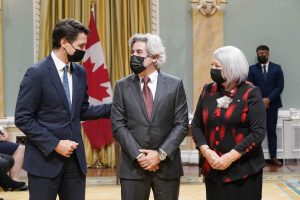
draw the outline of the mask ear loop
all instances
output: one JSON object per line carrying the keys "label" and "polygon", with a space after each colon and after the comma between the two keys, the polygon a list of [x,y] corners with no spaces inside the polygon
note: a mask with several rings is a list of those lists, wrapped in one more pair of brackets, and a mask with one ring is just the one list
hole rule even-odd
{"label": "mask ear loop", "polygon": [[[71,42],[67,40],[67,41],[72,47],[75,51],[77,50],[72,44]],[[66,47],[64,47],[64,49],[67,54],[68,56],[69,54],[66,49]],[[75,52],[74,51],[74,53],[75,53]]]}
{"label": "mask ear loop", "polygon": [[[150,54],[148,54],[146,58],[145,56],[145,60],[147,57],[151,57],[154,58],[159,57],[157,55],[153,56]],[[151,62],[146,68],[151,65],[153,64],[157,64],[157,60],[156,62]]]}
{"label": "mask ear loop", "polygon": [[73,49],[77,50],[78,49],[74,47],[71,42],[68,41],[69,43],[73,48]]}
{"label": "mask ear loop", "polygon": [[[147,54],[146,58],[145,56],[144,59],[144,60],[149,57],[151,57],[151,54]],[[149,65],[145,66],[145,68],[147,68],[153,64],[153,63],[152,61]],[[144,64],[144,63],[143,62],[143,64]]]}

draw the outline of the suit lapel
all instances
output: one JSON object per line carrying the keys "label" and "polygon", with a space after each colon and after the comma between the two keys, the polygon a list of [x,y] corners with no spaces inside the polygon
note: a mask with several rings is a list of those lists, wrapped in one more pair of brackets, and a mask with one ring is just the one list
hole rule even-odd
{"label": "suit lapel", "polygon": [[72,112],[72,117],[74,117],[75,113],[77,96],[77,92],[78,78],[78,74],[75,64],[71,63],[72,80],[72,107],[71,114]]}
{"label": "suit lapel", "polygon": [[261,65],[258,63],[256,65],[257,70],[259,73],[262,79],[265,80],[265,77],[263,73]]}
{"label": "suit lapel", "polygon": [[155,94],[153,110],[152,115],[152,119],[154,119],[155,114],[158,108],[159,104],[162,100],[166,92],[165,92],[167,88],[167,84],[165,80],[165,76],[159,72],[158,75],[157,81],[156,94]]}
{"label": "suit lapel", "polygon": [[149,120],[144,103],[144,100],[142,95],[140,81],[139,82],[139,77],[136,75],[132,75],[131,79],[132,83],[131,85],[132,93],[136,101],[138,102],[139,106],[143,113],[146,119],[149,121]]}
{"label": "suit lapel", "polygon": [[66,109],[67,109],[69,114],[70,114],[69,104],[68,103],[67,97],[65,92],[61,81],[55,65],[53,60],[52,59],[50,55],[47,60],[47,66],[49,71],[49,75],[51,79],[52,83],[60,97]]}
{"label": "suit lapel", "polygon": [[267,75],[267,79],[269,75],[272,75],[274,68],[272,67],[273,65],[273,63],[269,62],[268,70]]}

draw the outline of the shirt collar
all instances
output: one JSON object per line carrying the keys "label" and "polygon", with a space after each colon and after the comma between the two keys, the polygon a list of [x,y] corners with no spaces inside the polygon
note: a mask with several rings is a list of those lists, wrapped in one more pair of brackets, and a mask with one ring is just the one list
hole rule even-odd
{"label": "shirt collar", "polygon": [[[150,78],[150,82],[152,83],[155,82],[158,76],[158,71],[156,70],[149,75],[147,76]],[[142,81],[142,77],[140,76],[139,75],[140,81]]]}
{"label": "shirt collar", "polygon": [[69,70],[70,68],[70,62],[68,63],[67,64],[60,60],[55,54],[53,50],[51,53],[51,56],[53,60],[58,71],[63,71],[64,67],[67,65],[69,66]]}
{"label": "shirt collar", "polygon": [[268,68],[269,64],[269,60],[266,64],[260,64],[262,68],[264,65]]}

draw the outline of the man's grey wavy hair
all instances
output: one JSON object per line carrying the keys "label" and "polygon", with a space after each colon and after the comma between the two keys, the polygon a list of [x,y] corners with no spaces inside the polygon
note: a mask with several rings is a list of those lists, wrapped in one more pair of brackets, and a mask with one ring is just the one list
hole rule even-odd
{"label": "man's grey wavy hair", "polygon": [[247,60],[245,56],[241,50],[233,46],[226,46],[218,49],[214,51],[213,56],[213,58],[219,61],[222,67],[222,74],[226,80],[227,84],[229,84],[236,81],[238,85],[239,84],[247,80],[249,70],[249,66]]}
{"label": "man's grey wavy hair", "polygon": [[129,40],[129,45],[132,50],[132,48],[134,43],[138,41],[141,41],[146,43],[146,47],[149,54],[153,56],[158,56],[157,60],[158,59],[156,64],[158,69],[166,62],[166,57],[165,48],[162,43],[161,38],[157,35],[149,33],[145,34],[136,34],[132,36]]}

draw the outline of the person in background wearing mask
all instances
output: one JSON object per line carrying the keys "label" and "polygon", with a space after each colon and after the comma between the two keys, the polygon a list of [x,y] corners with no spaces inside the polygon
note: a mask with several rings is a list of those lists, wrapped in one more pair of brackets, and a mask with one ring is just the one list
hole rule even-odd
{"label": "person in background wearing mask", "polygon": [[278,114],[278,110],[282,105],[281,97],[280,96],[283,90],[284,86],[284,79],[283,72],[280,65],[273,63],[269,61],[269,49],[266,45],[261,45],[257,47],[256,51],[258,63],[254,65],[250,66],[248,80],[258,87],[262,94],[264,104],[266,109],[267,117],[267,128],[268,144],[270,159],[273,165],[280,166],[283,164],[277,158],[277,138],[276,131]]}
{"label": "person in background wearing mask", "polygon": [[106,104],[95,106],[89,105],[88,99],[86,73],[83,67],[75,62],[81,61],[85,53],[85,47],[89,30],[79,22],[68,18],[60,21],[56,24],[52,33],[52,43],[53,49],[50,55],[43,60],[37,63],[28,69],[21,83],[15,111],[15,124],[27,137],[24,162],[24,169],[28,172],[30,200],[55,200],[58,193],[60,200],[85,200],[85,183],[87,168],[83,141],[81,134],[81,128],[80,121],[101,118],[110,118],[111,104]]}
{"label": "person in background wearing mask", "polygon": [[183,171],[179,146],[187,134],[188,126],[188,110],[185,92],[182,81],[179,79],[161,72],[160,68],[166,61],[165,49],[159,36],[151,34],[136,34],[131,37],[129,41],[130,51],[131,49],[130,66],[134,74],[117,81],[114,91],[113,104],[111,114],[113,133],[116,140],[120,143],[121,149],[119,172],[121,187],[121,194],[122,200],[148,200],[151,187],[156,200],[177,200],[179,193],[180,178],[183,174]]}
{"label": "person in background wearing mask", "polygon": [[262,170],[265,165],[264,157],[261,144],[265,136],[266,129],[265,124],[265,110],[259,89],[250,83],[246,82],[249,68],[248,63],[244,55],[238,48],[231,46],[226,46],[216,50],[213,54],[211,70],[211,77],[214,82],[205,85],[199,98],[194,117],[192,121],[192,133],[196,147],[201,153],[200,167],[202,168],[201,172],[205,178],[206,192],[206,199],[209,200],[261,200],[262,196]]}

